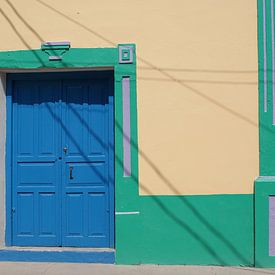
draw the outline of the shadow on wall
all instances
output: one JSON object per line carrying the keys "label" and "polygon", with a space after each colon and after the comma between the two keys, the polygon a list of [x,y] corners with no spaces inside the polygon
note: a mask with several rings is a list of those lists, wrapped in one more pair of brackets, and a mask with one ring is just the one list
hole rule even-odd
{"label": "shadow on wall", "polygon": [[[199,90],[194,88],[185,82],[187,81],[178,79],[171,75],[168,71],[175,71],[178,69],[164,69],[158,67],[139,56],[137,58],[152,70],[157,71],[168,79],[156,79],[160,81],[171,81],[185,88],[218,107],[224,111],[229,113],[235,117],[248,123],[254,127],[258,127],[257,123],[253,121],[249,118],[209,96]],[[187,232],[203,246],[207,252],[209,252],[218,263],[222,265],[227,265],[226,256],[217,254],[216,250],[202,234],[198,233],[198,231],[177,215],[177,211],[172,211],[156,196],[152,196],[153,200],[167,217],[175,222]],[[201,214],[184,196],[177,196],[181,203],[192,212],[193,215],[198,218],[205,227],[216,236],[225,247],[241,262],[246,265],[251,265],[251,259],[247,258],[246,255],[242,255],[234,245]],[[180,195],[180,193],[175,186],[162,172],[144,152],[126,136],[125,137],[138,152],[139,156],[147,163],[163,183],[164,182],[173,193]],[[85,29],[89,33],[99,38],[113,46],[117,47],[117,43],[110,40],[99,33],[70,17],[41,0],[35,0],[44,7],[51,10],[60,16],[72,22],[81,28]],[[5,0],[14,12],[27,28],[42,42],[43,39],[37,32],[23,17],[16,9],[10,1]],[[17,29],[14,23],[9,18],[0,7],[0,12],[10,25],[17,36],[29,50],[32,50],[30,46]],[[59,119],[52,111],[48,105],[47,107],[54,119],[56,119],[71,140],[81,153],[81,147],[76,141]],[[106,144],[102,144],[102,142],[95,132],[94,133],[88,124],[81,120],[81,118],[75,110],[71,109],[83,124],[89,132],[101,145],[106,147]],[[150,189],[138,180],[138,175],[132,175],[136,185],[147,193],[153,195]],[[118,155],[114,155],[118,164],[123,168],[123,161]],[[116,128],[123,134],[121,124],[117,121],[115,121]],[[39,57],[34,50],[33,53],[40,62],[44,64],[40,57]],[[238,73],[247,73],[244,71],[225,71],[223,72]],[[250,84],[257,85],[257,83],[233,83],[229,82],[226,84]],[[194,70],[182,69],[185,71],[204,71],[202,70]],[[91,167],[97,175],[99,173],[91,166]],[[210,70],[206,72],[221,72]],[[82,152],[83,157],[86,155]],[[62,64],[66,67],[65,63]]]}
{"label": "shadow on wall", "polygon": [[[209,253],[210,253],[217,262],[222,265],[227,265],[226,259],[224,259],[221,255],[217,254],[214,247],[200,234],[185,221],[178,216],[176,211],[174,212],[169,209],[157,196],[152,196],[152,198],[162,211],[166,215],[175,222],[201,244],[205,249]],[[243,263],[247,265],[251,265],[251,261],[243,255],[232,245],[230,241],[225,238],[221,232],[220,232],[204,218],[196,208],[183,196],[178,197],[181,203],[191,211],[193,215],[199,219],[203,225],[223,243],[232,253],[234,255]],[[169,186],[174,193],[179,194],[179,192],[168,178],[167,179],[158,168],[146,155],[142,150],[138,150],[139,154],[151,167],[165,184]],[[49,112],[53,117],[61,126],[71,141],[76,147],[79,151],[83,158],[86,158],[85,155],[80,146],[62,122],[59,117],[56,116],[47,103],[46,106]],[[107,149],[108,145],[103,142],[97,134],[89,126],[73,108],[70,108],[70,110],[75,116],[83,125],[92,137],[96,139],[98,143],[100,143],[103,148]],[[152,195],[151,190],[146,187],[139,181],[137,175],[131,175],[137,185],[142,189],[148,193]],[[115,157],[117,162],[123,170],[123,161],[116,153]],[[122,135],[123,133],[122,128],[119,122],[115,121],[116,126]],[[104,181],[101,174],[92,166],[89,167]],[[131,142],[132,146],[138,149],[137,144]],[[124,136],[128,142],[130,142],[129,138],[126,136]],[[89,159],[85,160],[89,163]]]}
{"label": "shadow on wall", "polygon": [[[137,55],[137,59],[149,67],[138,67],[141,69],[149,70],[153,70],[158,72],[162,74],[166,78],[139,78],[142,80],[166,81],[170,81],[174,82],[192,92],[211,103],[241,120],[243,120],[256,127],[258,127],[258,124],[249,118],[231,108],[230,108],[217,100],[207,95],[203,92],[191,86],[186,83],[210,83],[236,85],[257,85],[257,82],[243,82],[221,81],[190,80],[184,80],[176,78],[168,72],[177,71],[194,72],[227,73],[255,73],[255,71],[235,71],[229,70],[225,71],[217,70],[200,70],[186,69],[160,68],[141,57]],[[114,42],[97,32],[74,19],[70,17],[41,0],[35,0],[40,4],[66,19],[72,22],[96,37],[109,44],[116,47],[117,43]],[[25,46],[30,50],[31,50],[38,60],[44,65],[43,61],[41,59],[36,52],[32,50],[30,46],[24,38],[17,29],[15,25],[8,17],[0,7],[0,12],[10,25],[18,37]],[[23,17],[13,5],[10,0],[5,0],[24,25],[38,38],[40,42],[46,41],[42,37]],[[67,67],[66,63],[61,61],[64,67]]]}
{"label": "shadow on wall", "polygon": [[[172,211],[156,196],[152,196],[153,200],[167,217],[177,224],[201,244],[209,254],[211,254],[218,263],[222,265],[228,265],[225,258],[218,254],[209,242],[209,241],[202,236],[204,234],[199,234],[195,228],[193,228],[185,221],[177,215],[177,211]],[[203,225],[225,245],[239,261],[247,265],[251,265],[251,261],[239,252],[230,241],[226,239],[220,231],[219,231],[205,219],[203,215],[183,196],[178,196],[178,198],[182,204],[190,210],[194,216],[198,218]],[[151,167],[163,182],[176,194],[180,194],[173,184],[146,155],[144,152],[139,149],[137,145],[131,141],[131,144],[138,150],[139,154]],[[56,116],[48,104],[45,104],[49,112],[55,120],[59,123],[69,139],[79,151],[83,158],[89,163],[89,161],[86,157],[80,146],[58,116]],[[81,117],[76,110],[69,106],[70,110],[83,125],[92,137],[96,139],[101,146],[107,150],[109,144],[105,144],[100,138]],[[144,186],[144,184],[138,180],[138,176],[132,174],[132,177],[138,186],[149,194],[153,195],[150,189]],[[115,153],[115,158],[121,169],[123,169],[123,160]],[[115,120],[115,125],[123,136],[123,131],[119,122]],[[91,165],[90,167],[104,182],[105,180],[99,172]],[[127,141],[130,142],[129,138],[124,135]]]}
{"label": "shadow on wall", "polygon": [[[35,50],[33,50],[29,44],[20,33],[13,22],[11,20],[3,10],[4,9],[0,8],[0,12],[3,17],[4,17],[11,27],[16,35],[25,46],[28,50],[30,50],[37,60],[44,66],[45,66],[45,64],[41,58],[37,53]],[[14,6],[9,0],[5,0],[10,7],[21,21],[38,39],[41,43],[46,41],[40,35],[23,17],[17,10]],[[67,67],[65,63],[62,60],[60,61],[64,67]],[[53,49],[52,51],[55,53],[55,52]],[[57,52],[56,55],[58,55]]]}

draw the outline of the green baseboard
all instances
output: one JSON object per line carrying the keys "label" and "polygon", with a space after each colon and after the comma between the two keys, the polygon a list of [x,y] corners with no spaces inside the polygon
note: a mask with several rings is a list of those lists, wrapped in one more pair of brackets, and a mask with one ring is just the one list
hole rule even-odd
{"label": "green baseboard", "polygon": [[255,184],[255,267],[275,267],[275,256],[270,256],[269,253],[269,196],[275,196],[275,177],[268,176],[264,176],[256,179]]}
{"label": "green baseboard", "polygon": [[116,229],[117,231],[116,264],[178,264],[201,265],[226,265],[231,266],[235,265],[248,266],[253,266],[254,262],[254,213],[253,194],[248,195],[216,195],[194,196],[140,196],[139,200],[140,210],[140,215],[126,215],[118,218]]}

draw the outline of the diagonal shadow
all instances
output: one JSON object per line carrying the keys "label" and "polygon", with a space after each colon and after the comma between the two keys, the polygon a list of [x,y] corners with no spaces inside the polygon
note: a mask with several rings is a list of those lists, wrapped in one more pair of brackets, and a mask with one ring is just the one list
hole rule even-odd
{"label": "diagonal shadow", "polygon": [[44,6],[58,14],[64,18],[65,18],[70,21],[84,29],[90,33],[104,41],[113,46],[117,46],[117,44],[109,39],[105,37],[99,33],[86,26],[85,25],[70,17],[65,14],[54,8],[48,4],[40,0],[35,0]]}
{"label": "diagonal shadow", "polygon": [[20,40],[31,52],[39,62],[45,66],[45,64],[38,54],[37,55],[36,51],[31,48],[31,47],[20,33],[16,27],[10,19],[2,9],[3,8],[0,8],[0,12],[2,15],[6,20],[9,24],[11,28],[12,28],[14,32]]}
{"label": "diagonal shadow", "polygon": [[[158,71],[164,76],[184,87],[201,97],[207,100],[217,106],[237,117],[247,122],[252,125],[257,126],[257,124],[248,118],[230,108],[216,100],[206,95],[200,91],[180,81],[162,69],[145,60],[139,57],[137,58],[144,63],[149,66],[154,70]],[[152,197],[160,207],[170,218],[174,220],[180,225],[186,229],[189,233],[199,240],[202,244],[212,255],[216,257],[221,264],[225,263],[223,259],[218,255],[200,235],[194,232],[192,228],[182,220],[180,219],[172,212],[155,196]],[[218,231],[195,209],[191,203],[187,201],[184,197],[181,197],[181,201],[191,210],[194,215],[198,217],[207,228],[211,231],[238,257],[243,261],[249,264],[249,261],[244,258],[235,248],[229,241],[225,239],[223,235]],[[137,144],[131,144],[137,149],[139,153],[152,168],[162,181],[164,182],[176,193],[178,192],[171,181],[165,177],[160,170],[142,151],[137,148]],[[38,2],[78,25],[94,35],[111,44],[112,45],[116,45],[115,43],[89,28],[59,11],[55,9],[49,5],[40,0],[37,0]],[[24,39],[23,38],[6,15],[5,15],[1,9],[2,14],[10,24],[20,39]],[[116,159],[118,160],[120,165],[124,165],[122,161],[116,154]],[[116,121],[115,123],[117,128],[122,131],[120,124]],[[138,179],[136,176],[134,179],[137,185],[138,183]],[[140,185],[141,188],[146,189],[142,183]],[[29,49],[28,44],[23,43],[28,47]],[[146,191],[150,194],[150,190]],[[129,139],[128,142],[132,142]],[[65,127],[64,125],[61,127]]]}
{"label": "diagonal shadow", "polygon": [[[139,56],[137,56],[138,61],[139,60],[149,67],[153,70],[157,71],[172,81],[192,92],[198,96],[206,100],[216,106],[236,117],[254,126],[259,126],[254,121],[240,113],[222,103],[215,99],[198,90],[174,77],[171,74]],[[48,4],[41,0],[35,0],[39,3],[50,10],[58,14],[69,21],[84,29],[91,34],[113,46],[117,46],[117,43],[109,39],[92,29],[88,27],[76,20],[72,18]]]}
{"label": "diagonal shadow", "polygon": [[[5,0],[6,2],[20,20],[36,37],[41,43],[45,41],[39,33],[31,26],[19,12],[15,7],[9,0]],[[46,67],[45,64],[39,56],[30,46],[23,37],[12,22],[4,12],[1,8],[0,11],[5,18],[8,22],[16,34],[27,48],[32,51],[39,62],[45,67]],[[63,65],[63,67],[67,67],[66,63],[62,60],[57,61]],[[57,55],[59,54],[53,49],[51,49],[54,54]]]}
{"label": "diagonal shadow", "polygon": [[[186,222],[182,220],[170,210],[160,201],[157,197],[153,196],[153,200],[157,203],[161,210],[170,218],[183,228],[193,237],[200,242],[205,249],[221,264],[226,264],[226,261],[222,259],[222,257],[215,252],[214,248],[213,248],[208,244],[207,240],[202,237],[199,233],[195,232],[193,228]],[[74,113],[74,114],[84,126],[91,136],[97,140],[102,146],[106,146],[104,142],[101,139],[96,132],[94,132],[90,126],[89,126],[85,120],[82,120],[81,116],[73,109],[70,110]],[[144,186],[138,179],[136,175],[131,175],[137,185],[139,181],[139,185],[143,190],[144,190],[152,194],[149,189]],[[124,169],[123,161],[116,152],[115,153],[115,158],[121,169]],[[118,129],[122,131],[121,127],[117,121],[115,121],[116,127],[118,127]],[[112,146],[112,150],[115,151],[115,148],[111,145]],[[129,143],[129,138],[128,141]],[[125,171],[128,172],[130,171]]]}
{"label": "diagonal shadow", "polygon": [[[231,108],[230,108],[218,101],[210,97],[203,93],[199,90],[194,88],[191,86],[186,84],[185,82],[173,77],[173,76],[166,72],[165,69],[160,68],[145,60],[139,57],[136,57],[140,60],[149,66],[151,70],[155,70],[160,72],[167,77],[172,81],[177,83],[183,86],[199,96],[205,99],[231,114],[236,117],[243,120],[256,127],[258,127],[258,124],[252,120]],[[36,0],[36,1],[70,21],[74,23],[83,28],[92,34],[103,40],[108,43],[116,46],[116,43],[108,39],[102,35],[87,27],[83,24],[79,23],[78,21],[73,19],[49,5],[45,3],[41,0]],[[28,43],[27,43],[11,21],[3,11],[0,7],[0,12],[5,18],[11,26],[17,35],[26,47],[31,50],[38,60],[45,66],[43,62],[36,52],[32,50]],[[42,38],[26,21],[9,1],[10,0],[6,0],[14,11],[28,28],[39,38]],[[269,127],[265,125],[261,125],[260,128],[269,132],[273,132]],[[66,67],[65,63],[62,64]],[[227,72],[233,72],[231,71],[224,71]],[[236,72],[242,72],[241,70]],[[209,70],[212,71],[214,70]]]}
{"label": "diagonal shadow", "polygon": [[[186,88],[190,91],[203,98],[215,105],[235,116],[253,125],[258,127],[258,124],[254,122],[254,121],[238,112],[233,109],[228,107],[220,102],[207,95],[185,83],[185,81],[180,80],[174,77],[165,71],[165,70],[158,67],[144,59],[140,57],[136,57],[141,61],[152,69],[158,71],[172,81]],[[73,19],[49,5],[40,0],[36,0],[36,1],[70,21],[76,24],[106,42],[112,45],[116,45],[117,44],[102,35],[95,31],[78,22],[78,21]],[[5,0],[11,7],[24,24],[35,34],[37,38],[42,39],[42,37],[34,30],[19,13],[11,3],[9,0]],[[28,49],[31,49],[29,45],[15,27],[9,18],[8,18],[1,8],[0,11],[9,23],[13,29],[20,39]],[[45,65],[37,54],[33,51],[32,51],[42,64]],[[66,64],[63,65],[66,66]]]}
{"label": "diagonal shadow", "polygon": [[[186,222],[178,217],[161,202],[157,197],[153,196],[153,200],[157,203],[160,208],[168,217],[174,221],[199,242],[220,264],[225,265],[226,261],[215,251],[215,249],[211,247],[207,240],[202,237],[199,233],[195,232],[193,228]],[[46,103],[46,107],[54,119],[59,123],[66,134],[73,143],[77,148],[84,159],[88,162],[91,160],[87,158],[85,154],[82,150],[80,146],[70,133],[60,118],[54,113],[50,107]],[[99,142],[104,145],[100,137],[90,128],[86,122],[82,120],[78,113],[73,110],[73,111],[83,123],[89,132],[91,136],[92,136]],[[118,164],[123,168],[123,162],[121,158],[115,153],[115,158]],[[106,182],[106,178],[102,178],[101,174],[91,166],[89,167]],[[141,188],[150,193],[149,189],[143,186],[141,182],[139,182]],[[132,176],[136,184],[138,182],[138,178],[136,176]]]}
{"label": "diagonal shadow", "polygon": [[[45,105],[51,115],[56,122],[61,125],[61,127],[64,132],[69,139],[74,145],[77,149],[81,156],[88,165],[89,163],[89,166],[100,178],[105,184],[106,182],[106,178],[96,170],[93,166],[91,162],[95,162],[88,158],[86,153],[82,150],[81,146],[73,136],[67,128],[60,117],[54,113],[48,104],[47,102]],[[68,162],[70,162],[69,160]]]}
{"label": "diagonal shadow", "polygon": [[[185,196],[180,195],[179,190],[175,186],[161,171],[147,155],[140,149],[136,143],[132,141],[129,137],[124,134],[121,125],[115,120],[115,124],[117,128],[127,141],[129,143],[137,150],[139,155],[143,158],[152,169],[155,173],[174,193],[179,195],[178,198],[202,223],[207,229],[211,232],[236,256],[245,263],[249,265],[251,264],[249,260],[244,257],[231,243],[231,242],[224,237],[223,234],[212,225],[209,222],[188,200]],[[163,209],[163,211],[175,220],[178,224],[183,225],[183,221],[181,220],[172,212],[159,200],[157,196],[150,197]],[[153,196],[152,192],[139,181],[138,178],[133,176],[133,178],[138,185],[145,191],[149,194]]]}
{"label": "diagonal shadow", "polygon": [[[160,68],[161,70],[175,72],[185,72],[202,73],[206,73],[225,74],[251,74],[258,73],[258,71],[254,70],[219,70],[201,69],[195,69],[173,68]],[[138,66],[138,69],[143,70],[155,70],[151,68],[143,66]]]}
{"label": "diagonal shadow", "polygon": [[9,0],[6,0],[6,2],[17,16],[27,27],[38,39],[41,42],[45,41],[43,39],[38,33],[21,15],[14,6]]}
{"label": "diagonal shadow", "polygon": [[[225,81],[221,80],[217,81],[209,80],[204,80],[186,79],[179,79],[178,78],[179,82],[186,83],[193,83],[218,84],[238,85],[258,85],[258,82],[252,82],[246,81],[248,82],[242,81],[244,82],[236,81]],[[169,79],[163,78],[144,77],[140,77],[137,79],[147,81],[158,81],[169,82],[174,81]]]}
{"label": "diagonal shadow", "polygon": [[[226,261],[219,255],[215,251],[202,236],[193,229],[188,223],[181,219],[172,211],[156,196],[152,196],[152,198],[155,202],[166,215],[180,226],[186,230],[189,234],[199,241],[206,250],[221,264],[226,264]],[[247,259],[224,237],[222,233],[209,223],[197,209],[183,196],[178,196],[179,199],[201,222],[213,234],[237,257],[243,262],[250,266],[251,262]],[[150,159],[142,150],[138,148],[137,144],[130,140],[130,138],[123,133],[123,130],[119,122],[115,119],[115,126],[128,142],[138,150],[139,155],[145,159],[145,160],[151,167],[164,183],[168,185],[175,194],[180,194],[179,190],[176,189],[173,184],[161,171]],[[82,120],[81,116],[73,109],[71,110],[74,114],[84,126],[91,136],[97,140],[102,146],[107,146],[101,139],[96,132],[93,131],[86,121]],[[137,176],[132,174],[132,177],[137,186],[138,186],[149,194],[153,195],[150,189],[143,184],[138,178]],[[115,158],[120,167],[124,169],[123,161],[116,152],[115,154]],[[113,146],[113,151],[115,151]]]}

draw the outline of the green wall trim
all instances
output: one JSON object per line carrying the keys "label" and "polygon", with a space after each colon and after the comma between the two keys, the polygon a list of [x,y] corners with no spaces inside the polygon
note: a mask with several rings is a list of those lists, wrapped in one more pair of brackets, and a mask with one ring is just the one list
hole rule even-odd
{"label": "green wall trim", "polygon": [[34,50],[28,50],[10,51],[0,52],[0,68],[13,69],[27,69],[50,68],[75,68],[96,67],[100,67],[113,66],[118,65],[118,52],[117,48],[70,48],[70,50],[64,54],[63,60],[59,61],[49,61],[48,58],[49,57],[47,53],[40,49]]}
{"label": "green wall trim", "polygon": [[[118,236],[120,238],[120,248],[116,260],[117,264],[178,264],[201,265],[231,265],[254,266],[254,198],[253,194],[239,195],[205,195],[183,196],[139,196],[140,215],[122,215],[118,221],[123,229]],[[121,241],[121,239],[126,239],[131,237],[135,239],[132,245],[128,245],[126,241]]]}
{"label": "green wall trim", "polygon": [[[274,5],[274,0],[258,0],[258,68],[259,72],[258,76],[259,84],[259,125],[260,159],[260,176],[271,176],[275,175],[275,135],[275,127],[273,124],[273,72],[272,41],[272,26],[271,1],[273,1],[273,7]],[[265,108],[265,91],[267,92],[266,97],[266,111]]]}
{"label": "green wall trim", "polygon": [[260,176],[255,181],[255,256],[255,265],[258,267],[275,267],[275,257],[269,255],[269,195],[275,195],[275,127],[273,119],[274,113],[273,96],[274,83],[273,79],[274,69],[274,48],[272,34],[274,26],[271,25],[274,20],[275,8],[275,0],[258,0],[258,55],[259,105],[259,134],[260,156]]}
{"label": "green wall trim", "polygon": [[269,256],[269,195],[275,195],[275,177],[258,177],[255,182],[255,266],[260,267],[275,267],[275,256]]}
{"label": "green wall trim", "polygon": [[[81,69],[100,68],[104,67],[113,68],[114,72],[114,87],[115,131],[115,212],[126,212],[137,211],[139,208],[138,183],[138,159],[137,120],[136,77],[136,52],[134,44],[120,44],[115,48],[70,48],[63,56],[62,60],[54,61],[48,61],[49,57],[47,53],[41,49],[31,50],[7,51],[0,52],[0,71],[7,71],[11,74],[13,70],[22,69],[30,69],[39,72],[39,69],[68,69],[77,68]],[[129,177],[123,177],[123,147],[122,102],[122,77],[130,77],[130,100],[131,146],[131,167],[132,175]],[[116,237],[115,245],[117,258],[124,257],[127,253],[127,249],[133,250],[137,245],[137,238],[128,229],[126,223],[131,220],[131,226],[135,225],[135,229],[139,226],[136,217],[130,217],[116,215],[115,230]],[[119,64],[119,46],[132,46],[133,50],[133,60],[131,64]],[[130,262],[136,262],[136,258],[134,254],[129,254],[128,257]],[[55,49],[51,49],[51,54],[55,54]]]}

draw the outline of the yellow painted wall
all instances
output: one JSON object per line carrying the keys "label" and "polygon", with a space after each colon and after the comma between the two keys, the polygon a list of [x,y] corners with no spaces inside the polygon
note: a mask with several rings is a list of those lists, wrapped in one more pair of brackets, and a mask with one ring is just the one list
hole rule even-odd
{"label": "yellow painted wall", "polygon": [[40,48],[40,41],[55,41],[70,40],[73,47],[103,47],[130,42],[137,43],[138,65],[138,115],[140,156],[139,160],[140,194],[202,194],[253,193],[253,178],[258,175],[257,77],[257,19],[256,0],[121,0],[76,0],[0,0],[0,50],[12,50],[34,48]]}

